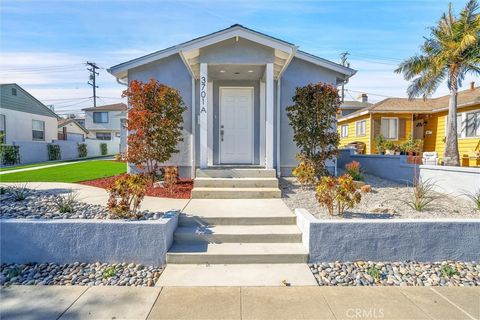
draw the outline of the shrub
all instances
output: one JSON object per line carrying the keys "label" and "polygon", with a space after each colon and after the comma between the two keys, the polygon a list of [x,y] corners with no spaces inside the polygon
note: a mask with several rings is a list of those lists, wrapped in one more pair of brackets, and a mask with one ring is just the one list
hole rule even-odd
{"label": "shrub", "polygon": [[109,193],[109,199],[107,204],[111,218],[116,218],[120,219],[125,218],[138,218],[137,212],[144,197],[146,192],[147,178],[143,175],[138,174],[136,175],[126,174],[117,179],[107,190]]}
{"label": "shrub", "polygon": [[151,179],[151,183],[153,183],[158,169],[158,164],[163,163],[170,159],[173,154],[180,152],[177,148],[179,142],[183,141],[182,129],[183,118],[183,114],[186,109],[180,93],[176,90],[160,83],[154,79],[150,79],[149,83],[145,83],[134,80],[130,82],[128,89],[123,92],[123,97],[127,97],[130,105],[127,123],[128,137],[127,160],[143,170],[144,169]]}
{"label": "shrub", "polygon": [[455,275],[459,275],[459,274],[458,270],[454,267],[452,267],[448,265],[445,265],[441,267],[441,273],[442,277],[449,278]]}
{"label": "shrub", "polygon": [[8,193],[12,195],[15,201],[22,201],[26,199],[31,193],[33,191],[27,187],[29,183],[26,183],[18,185],[14,185],[7,187],[7,189]]}
{"label": "shrub", "polygon": [[329,215],[334,215],[335,207],[339,215],[343,215],[345,209],[352,208],[361,201],[361,196],[360,192],[356,190],[352,177],[348,175],[343,175],[338,178],[326,176],[327,177],[322,177],[317,187],[316,193],[316,197],[320,204],[327,208]]}
{"label": "shrub", "polygon": [[315,84],[309,84],[303,87],[298,87],[292,99],[294,104],[286,108],[288,118],[293,130],[293,139],[297,146],[300,154],[304,159],[308,159],[313,166],[317,178],[324,175],[328,175],[328,171],[326,165],[326,161],[335,157],[338,152],[339,136],[336,130],[332,130],[336,123],[336,117],[340,102],[337,88],[328,84],[320,83]]}
{"label": "shrub", "polygon": [[364,177],[361,171],[361,165],[360,163],[356,161],[353,161],[345,165],[345,170],[346,174],[350,175],[355,181],[363,181],[364,179]]}
{"label": "shrub", "polygon": [[110,278],[116,276],[117,272],[117,267],[115,266],[109,266],[111,267],[107,267],[102,273],[103,280],[104,279]]}
{"label": "shrub", "polygon": [[469,198],[473,203],[476,210],[480,210],[480,188],[475,191],[471,192],[465,191],[463,194]]}
{"label": "shrub", "polygon": [[397,148],[396,147],[395,143],[391,140],[386,140],[384,143],[384,149],[387,150],[393,151]]}
{"label": "shrub", "polygon": [[49,144],[47,145],[48,155],[48,159],[51,160],[60,160],[61,158],[61,149],[59,145],[53,144]]}
{"label": "shrub", "polygon": [[299,161],[299,165],[295,168],[292,171],[293,176],[295,176],[297,180],[302,186],[302,188],[311,185],[315,184],[316,180],[315,169],[313,164],[307,159],[303,158],[300,156],[298,156]]}
{"label": "shrub", "polygon": [[410,199],[406,200],[402,200],[405,204],[414,210],[420,212],[424,211],[427,207],[431,205],[432,202],[439,198],[439,197],[434,190],[435,184],[431,179],[423,180],[418,179],[414,184],[412,194],[410,195]]}
{"label": "shrub", "polygon": [[411,135],[409,135],[408,139],[400,145],[400,148],[403,152],[408,153],[420,153],[423,149],[423,141],[420,139],[413,139]]}
{"label": "shrub", "polygon": [[371,185],[364,185],[360,187],[360,191],[363,193],[368,193],[372,192],[372,188]]}
{"label": "shrub", "polygon": [[101,155],[107,155],[108,153],[108,148],[107,143],[100,143],[100,149]]}
{"label": "shrub", "polygon": [[377,266],[372,266],[367,269],[367,274],[369,275],[376,281],[380,280],[381,276],[381,270],[376,267]]}
{"label": "shrub", "polygon": [[178,180],[178,168],[174,166],[168,166],[164,168],[164,186],[170,193],[173,192],[173,188],[177,182]]}
{"label": "shrub", "polygon": [[78,197],[78,193],[70,191],[67,195],[63,196],[57,196],[51,199],[51,204],[52,202],[53,207],[61,213],[73,213],[75,208],[75,205],[77,201]]}
{"label": "shrub", "polygon": [[83,158],[87,156],[87,147],[86,143],[78,143],[77,148],[78,152],[78,156],[79,158]]}
{"label": "shrub", "polygon": [[375,143],[377,150],[377,151],[379,154],[383,154],[385,151],[385,144],[387,140],[382,134],[379,134],[379,135],[375,137]]}
{"label": "shrub", "polygon": [[8,145],[0,144],[0,153],[1,163],[4,165],[14,165],[19,163],[20,159],[19,146],[12,145]]}

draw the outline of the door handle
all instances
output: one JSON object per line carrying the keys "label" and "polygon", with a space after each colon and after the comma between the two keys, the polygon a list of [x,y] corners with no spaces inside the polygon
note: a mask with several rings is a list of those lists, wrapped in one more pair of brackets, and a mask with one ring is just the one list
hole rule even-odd
{"label": "door handle", "polygon": [[223,136],[224,138],[224,130],[220,130],[221,139],[222,143],[224,141]]}

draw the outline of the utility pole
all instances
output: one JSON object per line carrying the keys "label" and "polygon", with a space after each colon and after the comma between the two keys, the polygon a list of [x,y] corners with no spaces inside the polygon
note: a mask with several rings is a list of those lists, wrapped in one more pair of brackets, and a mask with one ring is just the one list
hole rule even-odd
{"label": "utility pole", "polygon": [[[350,67],[350,63],[347,60],[348,55],[350,55],[349,52],[344,52],[340,54],[340,57],[342,66]],[[344,101],[344,97],[345,95],[344,90],[344,86],[348,81],[347,79],[346,81],[342,83],[342,104]]]}
{"label": "utility pole", "polygon": [[96,107],[96,97],[97,99],[96,92],[96,88],[98,88],[98,86],[96,84],[96,75],[99,75],[99,73],[95,71],[100,68],[93,62],[88,62],[87,60],[86,65],[91,67],[86,69],[91,72],[89,77],[90,81],[86,82],[93,87],[93,91],[94,107]]}

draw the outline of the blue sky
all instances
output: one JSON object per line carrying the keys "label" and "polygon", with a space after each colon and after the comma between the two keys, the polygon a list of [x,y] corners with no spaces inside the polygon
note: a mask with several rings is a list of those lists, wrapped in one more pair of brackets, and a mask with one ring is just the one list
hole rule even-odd
{"label": "blue sky", "polygon": [[[301,50],[338,62],[340,52],[349,51],[351,66],[359,71],[348,85],[347,98],[355,98],[361,92],[369,92],[371,100],[377,101],[390,96],[404,96],[408,83],[392,71],[401,60],[417,52],[424,36],[428,35],[428,27],[433,25],[448,7],[448,1],[435,0],[421,1],[366,1],[361,0],[353,1],[175,1],[40,1],[2,0],[0,26],[0,83],[17,82],[46,104],[53,104],[59,113],[70,113],[91,105],[91,89],[87,84],[88,74],[83,63],[88,60],[106,68],[133,58],[210,33],[237,23],[298,45]],[[98,104],[118,102],[123,87],[117,84],[112,76],[102,69],[98,80],[99,88],[97,94],[102,97]],[[465,5],[465,1],[451,1],[458,12]],[[436,95],[447,94],[447,88],[443,85]],[[469,77],[464,83],[465,88],[470,80],[480,80]]]}

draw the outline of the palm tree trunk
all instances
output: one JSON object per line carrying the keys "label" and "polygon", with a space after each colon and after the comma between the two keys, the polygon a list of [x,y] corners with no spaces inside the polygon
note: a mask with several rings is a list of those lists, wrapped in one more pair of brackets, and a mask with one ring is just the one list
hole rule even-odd
{"label": "palm tree trunk", "polygon": [[450,81],[450,93],[448,115],[447,121],[446,136],[444,155],[443,154],[444,165],[449,166],[460,166],[458,145],[457,128],[457,123],[456,119],[457,113],[457,93],[458,89],[456,76],[451,76]]}

